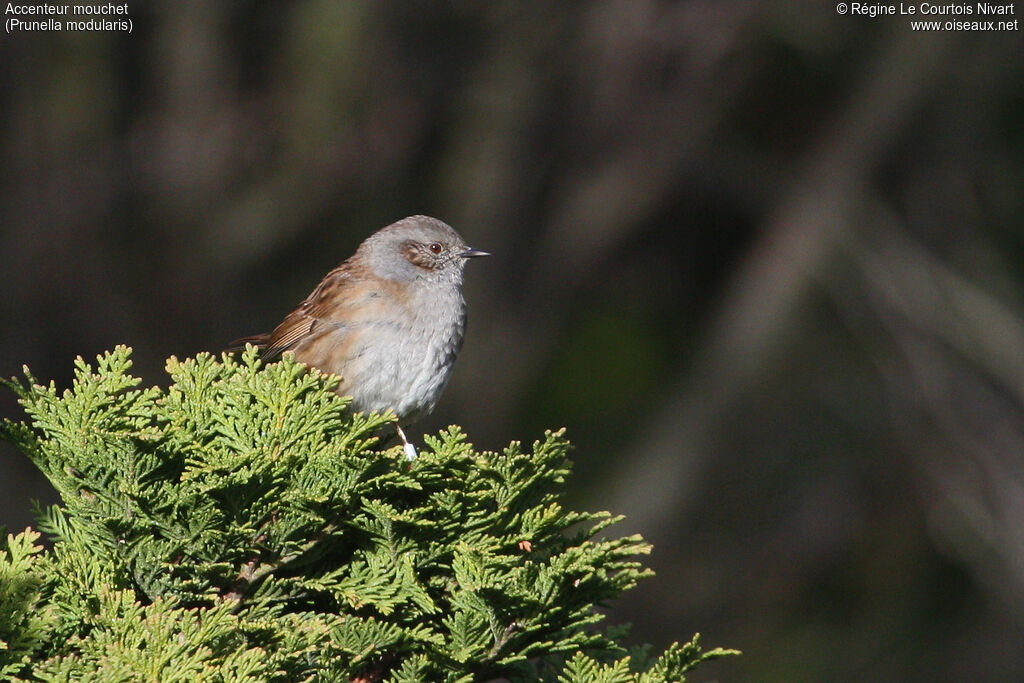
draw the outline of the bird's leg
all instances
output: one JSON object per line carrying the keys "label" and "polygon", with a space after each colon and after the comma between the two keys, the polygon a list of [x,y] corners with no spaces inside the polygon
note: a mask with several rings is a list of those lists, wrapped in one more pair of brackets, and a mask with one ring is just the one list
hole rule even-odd
{"label": "bird's leg", "polygon": [[417,457],[417,452],[415,446],[409,442],[401,426],[396,423],[396,431],[403,444],[403,448],[407,461],[414,461]]}

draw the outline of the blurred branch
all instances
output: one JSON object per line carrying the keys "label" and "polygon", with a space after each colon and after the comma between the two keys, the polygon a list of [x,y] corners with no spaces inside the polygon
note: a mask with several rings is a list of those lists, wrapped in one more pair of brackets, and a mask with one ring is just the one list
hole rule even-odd
{"label": "blurred branch", "polygon": [[[578,301],[579,292],[604,279],[601,271],[616,261],[616,251],[642,230],[656,212],[671,204],[689,164],[711,153],[712,134],[756,72],[756,62],[734,59],[743,46],[740,36],[763,3],[684,3],[607,3],[583,24],[582,34],[573,37],[579,61],[570,71],[583,101],[576,103],[565,136],[580,148],[599,151],[576,157],[570,166],[551,169],[550,201],[538,227],[508,225],[507,181],[464,188],[470,196],[482,190],[495,193],[470,203],[486,215],[473,222],[503,227],[505,246],[511,250],[511,236],[529,231],[537,237],[526,242],[523,265],[517,268],[513,299],[498,299],[505,293],[497,290],[479,306],[503,310],[502,316],[482,321],[494,327],[478,332],[464,357],[464,376],[480,378],[462,394],[473,398],[462,406],[473,423],[493,432],[522,396]],[[522,35],[510,34],[508,52],[520,62],[517,69],[503,64],[501,73],[522,73],[523,67],[537,61],[531,24],[522,24]],[[521,106],[510,109],[520,118],[503,126],[516,132],[528,129],[536,112]],[[502,357],[502,383],[490,382],[484,363]],[[476,164],[498,157],[494,150],[478,149]],[[651,77],[652,63],[664,67],[664,81]],[[504,147],[511,137],[497,136],[485,141]],[[520,177],[531,179],[537,171],[522,167]],[[694,26],[714,26],[696,38]],[[477,112],[471,119],[491,120]]]}
{"label": "blurred branch", "polygon": [[935,538],[968,564],[997,601],[1011,597],[1018,610],[1024,601],[1024,430],[1024,320],[982,288],[950,269],[910,238],[895,219],[879,210],[872,221],[875,229],[848,249],[861,272],[871,311],[870,319],[859,325],[862,337],[877,337],[879,327],[888,333],[887,342],[897,348],[896,355],[881,348],[874,358],[887,387],[892,426],[904,448],[915,457],[925,504]]}
{"label": "blurred branch", "polygon": [[758,243],[730,283],[694,363],[667,394],[665,406],[640,432],[641,436],[625,459],[617,476],[610,477],[620,498],[612,508],[624,511],[636,528],[655,529],[681,512],[710,457],[707,440],[734,399],[748,390],[772,365],[800,311],[805,292],[828,265],[841,238],[857,226],[850,212],[862,195],[864,185],[918,105],[930,94],[952,47],[951,33],[926,37],[898,29],[863,71],[859,82],[818,145],[813,146],[793,187],[783,196]]}

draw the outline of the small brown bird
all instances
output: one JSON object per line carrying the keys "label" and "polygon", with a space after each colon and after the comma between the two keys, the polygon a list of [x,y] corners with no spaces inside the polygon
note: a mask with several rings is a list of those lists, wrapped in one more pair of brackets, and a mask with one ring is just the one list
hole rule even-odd
{"label": "small brown bird", "polygon": [[396,428],[409,460],[417,456],[401,427],[431,413],[449,380],[465,334],[466,306],[461,287],[466,259],[490,255],[486,252],[469,248],[455,230],[440,220],[425,216],[411,216],[383,228],[363,241],[354,255],[326,275],[313,292],[270,333],[239,339],[236,344],[253,343],[261,348],[264,359],[273,360],[290,350],[299,361],[342,378],[336,392],[353,397],[352,408],[362,412],[393,410],[400,421]]}

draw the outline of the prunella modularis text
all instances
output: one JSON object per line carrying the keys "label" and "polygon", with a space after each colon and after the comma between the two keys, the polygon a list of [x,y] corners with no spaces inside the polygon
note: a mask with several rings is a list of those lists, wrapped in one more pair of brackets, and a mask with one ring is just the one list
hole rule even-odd
{"label": "prunella modularis text", "polygon": [[468,247],[454,229],[440,220],[425,216],[412,216],[391,224],[368,237],[351,257],[326,275],[314,291],[269,334],[239,339],[237,344],[253,343],[262,348],[263,357],[272,361],[286,351],[293,352],[296,360],[342,378],[336,392],[352,397],[352,409],[363,412],[393,410],[398,417],[397,431],[411,460],[416,454],[401,428],[431,412],[447,384],[463,342],[466,320],[466,304],[461,290],[466,259],[490,254]]}

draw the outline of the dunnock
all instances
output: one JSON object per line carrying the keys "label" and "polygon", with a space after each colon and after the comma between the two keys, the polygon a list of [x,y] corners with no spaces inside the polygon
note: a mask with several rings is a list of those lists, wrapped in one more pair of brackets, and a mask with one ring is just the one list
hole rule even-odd
{"label": "dunnock", "polygon": [[291,350],[297,360],[342,378],[336,392],[352,396],[352,407],[361,412],[393,410],[400,420],[396,428],[409,460],[417,455],[401,428],[431,412],[447,384],[465,335],[466,309],[462,286],[466,259],[490,254],[468,247],[455,230],[440,220],[425,216],[411,216],[383,228],[366,239],[351,257],[326,275],[314,291],[269,334],[240,339],[236,344],[253,343],[262,348],[262,356],[270,361]]}

